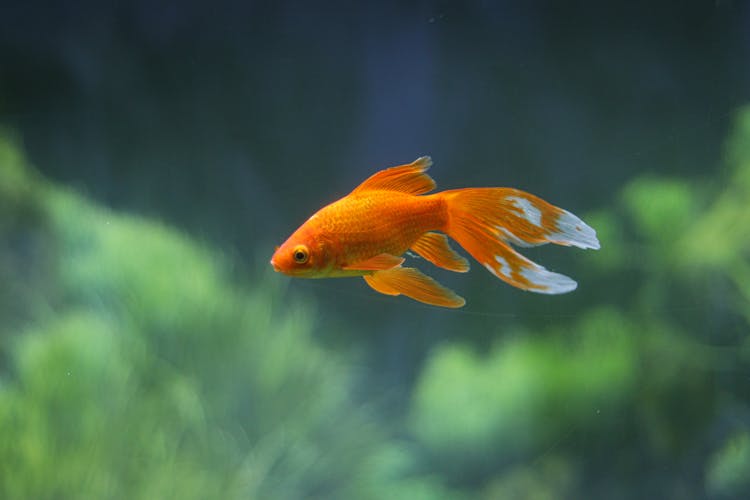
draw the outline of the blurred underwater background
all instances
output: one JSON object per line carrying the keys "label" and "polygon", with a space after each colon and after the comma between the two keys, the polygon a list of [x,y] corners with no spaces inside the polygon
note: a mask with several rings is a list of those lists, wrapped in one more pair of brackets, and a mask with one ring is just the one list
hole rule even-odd
{"label": "blurred underwater background", "polygon": [[[750,498],[750,4],[741,1],[633,2],[343,2],[31,2],[0,4],[0,499],[365,499]],[[542,247],[522,250],[530,258],[578,280],[578,290],[558,297],[526,293],[501,283],[474,262],[469,274],[454,275],[417,260],[415,264],[468,299],[464,309],[447,310],[373,292],[360,280],[293,280],[273,272],[267,262],[276,246],[318,208],[346,194],[369,174],[430,154],[439,190],[470,186],[509,186],[526,190],[579,215],[598,231],[600,251]]]}

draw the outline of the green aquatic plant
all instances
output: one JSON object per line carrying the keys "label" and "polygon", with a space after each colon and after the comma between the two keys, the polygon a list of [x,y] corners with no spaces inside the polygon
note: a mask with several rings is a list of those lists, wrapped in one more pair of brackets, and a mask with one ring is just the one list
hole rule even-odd
{"label": "green aquatic plant", "polygon": [[[747,372],[750,365],[750,211],[750,108],[739,112],[736,127],[727,144],[726,167],[707,180],[648,174],[631,180],[614,204],[586,217],[597,229],[603,250],[590,258],[594,264],[584,279],[598,291],[590,306],[570,318],[561,317],[558,326],[529,331],[528,327],[502,328],[490,349],[471,345],[469,340],[445,343],[432,351],[417,383],[409,416],[409,425],[423,450],[448,483],[495,498],[610,497],[614,491],[630,496],[698,498],[706,494],[724,497],[747,491],[742,471],[750,470],[744,428],[737,428],[738,435],[709,457],[694,450],[713,446],[710,430],[729,415],[747,414]],[[705,481],[695,475],[687,482],[679,471],[689,469],[705,470]],[[732,381],[718,390],[717,380]]]}
{"label": "green aquatic plant", "polygon": [[597,229],[604,249],[586,258],[593,264],[576,272],[589,285],[569,300],[584,300],[585,307],[544,317],[460,316],[453,325],[477,325],[477,330],[441,336],[441,343],[427,350],[423,366],[414,366],[415,386],[406,386],[403,407],[380,409],[361,363],[340,345],[361,340],[362,333],[337,322],[340,333],[326,334],[311,304],[284,292],[279,281],[245,269],[219,251],[160,221],[116,212],[45,179],[28,165],[11,133],[0,133],[0,422],[0,498],[503,498],[614,497],[729,498],[747,493],[747,428],[738,416],[746,415],[750,350],[750,224],[750,110],[744,110],[728,142],[724,169],[706,179],[651,174],[632,179],[611,204],[586,217]]}
{"label": "green aquatic plant", "polygon": [[602,428],[607,415],[620,409],[630,396],[636,381],[636,355],[634,341],[630,333],[634,328],[623,315],[613,310],[601,310],[588,315],[575,327],[558,329],[536,339],[522,331],[501,339],[489,353],[478,353],[463,345],[445,344],[433,353],[424,371],[415,395],[411,420],[414,432],[431,452],[439,457],[450,457],[469,469],[481,469],[483,463],[511,460],[530,455],[581,426]]}
{"label": "green aquatic plant", "polygon": [[409,461],[388,459],[399,446],[387,440],[386,427],[351,395],[356,372],[345,360],[318,345],[312,338],[315,319],[312,308],[290,299],[264,275],[239,277],[229,259],[160,222],[117,213],[92,203],[75,192],[42,180],[24,161],[12,140],[0,135],[0,190],[4,204],[0,220],[0,260],[4,283],[0,309],[3,315],[2,374],[0,381],[0,498],[296,498],[314,496],[329,498],[375,497],[386,486],[395,493],[425,489],[418,479],[403,482],[401,466]]}
{"label": "green aquatic plant", "polygon": [[706,480],[708,493],[718,498],[739,498],[748,496],[750,492],[750,476],[748,472],[750,468],[750,434],[746,431],[741,431],[729,437],[723,447],[715,452],[709,463]]}

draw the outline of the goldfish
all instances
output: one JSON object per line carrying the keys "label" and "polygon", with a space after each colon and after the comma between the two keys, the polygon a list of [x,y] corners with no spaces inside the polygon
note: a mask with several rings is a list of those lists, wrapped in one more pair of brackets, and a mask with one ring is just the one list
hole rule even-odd
{"label": "goldfish", "polygon": [[578,284],[567,276],[550,271],[519,254],[513,247],[531,247],[548,243],[585,249],[600,249],[595,230],[573,214],[519,189],[484,187],[457,189],[428,194],[436,188],[436,183],[426,172],[432,164],[430,157],[424,156],[411,163],[385,169],[373,174],[347,195],[317,211],[276,249],[270,261],[275,271],[294,277],[307,278],[360,277],[375,291],[390,296],[403,295],[427,304],[451,308],[463,307],[465,299],[415,268],[403,266],[405,253],[414,254],[441,268],[460,273],[469,271],[470,263],[450,246],[449,237],[496,277],[519,289],[546,294],[559,294],[573,291]]}

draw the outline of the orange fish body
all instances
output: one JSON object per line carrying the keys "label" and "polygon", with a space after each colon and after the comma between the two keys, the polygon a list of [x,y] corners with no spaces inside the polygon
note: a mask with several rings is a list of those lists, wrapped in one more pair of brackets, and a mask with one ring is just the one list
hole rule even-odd
{"label": "orange fish body", "polygon": [[425,172],[431,165],[430,157],[423,157],[410,164],[390,168],[374,174],[348,195],[316,212],[276,250],[271,260],[274,270],[296,277],[317,278],[361,276],[376,291],[390,295],[405,295],[422,302],[447,307],[462,307],[465,300],[414,268],[403,267],[403,254],[410,250],[438,266],[456,272],[467,272],[470,264],[451,248],[446,235],[450,236],[494,275],[512,285],[527,290],[543,293],[563,293],[576,288],[576,282],[565,276],[551,272],[520,255],[509,244],[528,246],[549,243],[599,249],[595,231],[572,214],[523,191],[509,188],[466,188],[424,195],[435,188],[435,182]]}

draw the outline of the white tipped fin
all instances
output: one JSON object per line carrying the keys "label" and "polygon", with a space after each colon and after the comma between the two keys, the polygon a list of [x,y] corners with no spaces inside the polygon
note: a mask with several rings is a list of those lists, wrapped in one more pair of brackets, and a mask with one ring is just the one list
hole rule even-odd
{"label": "white tipped fin", "polygon": [[516,207],[514,211],[520,217],[521,217],[534,226],[542,227],[542,211],[528,197],[514,196],[509,196],[505,199]]}
{"label": "white tipped fin", "polygon": [[579,217],[559,207],[555,206],[532,194],[511,188],[491,188],[479,193],[483,196],[487,194],[497,196],[497,208],[489,206],[485,208],[486,212],[479,215],[480,220],[492,224],[495,235],[504,241],[520,247],[530,247],[550,243],[567,246],[596,249],[600,247],[595,230],[582,221]]}
{"label": "white tipped fin", "polygon": [[470,188],[445,192],[450,223],[446,234],[454,239],[492,274],[509,284],[518,288],[539,293],[558,294],[569,292],[577,288],[576,282],[567,276],[549,271],[515,251],[510,245],[533,246],[549,243],[587,248],[600,248],[595,231],[574,215],[531,194],[513,188]]}
{"label": "white tipped fin", "polygon": [[533,265],[521,269],[520,273],[533,287],[527,290],[545,294],[563,294],[577,289],[577,282],[565,275],[553,272],[537,264],[530,262]]}
{"label": "white tipped fin", "polygon": [[577,288],[577,283],[568,276],[550,271],[519,254],[509,247],[503,244],[498,244],[494,250],[501,253],[492,256],[488,255],[483,263],[489,272],[512,285],[527,291],[546,294],[560,294],[572,291]]}
{"label": "white tipped fin", "polygon": [[600,244],[597,238],[595,230],[573,214],[565,210],[562,210],[555,222],[557,232],[550,233],[548,237],[550,242],[562,245],[571,246],[586,249],[600,249]]}

